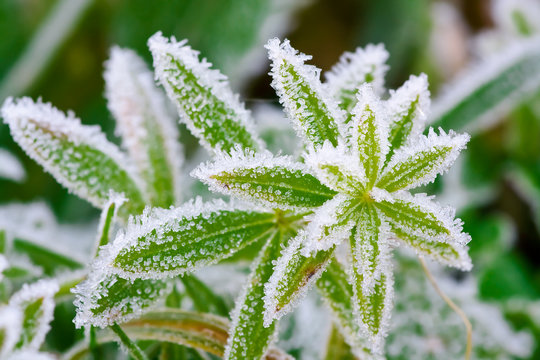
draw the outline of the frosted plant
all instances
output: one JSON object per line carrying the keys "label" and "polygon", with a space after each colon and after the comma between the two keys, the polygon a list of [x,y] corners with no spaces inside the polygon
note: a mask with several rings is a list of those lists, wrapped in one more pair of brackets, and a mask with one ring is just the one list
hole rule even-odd
{"label": "frosted plant", "polygon": [[[469,240],[468,235],[462,232],[460,219],[455,219],[453,210],[439,205],[430,197],[422,194],[411,195],[407,190],[429,183],[452,164],[468,140],[468,135],[430,131],[426,137],[422,133],[429,100],[426,76],[412,77],[384,103],[374,93],[371,86],[363,84],[357,89],[353,109],[348,122],[336,99],[329,98],[318,80],[318,70],[303,63],[309,58],[291,48],[288,41],[280,42],[275,38],[267,45],[272,63],[273,86],[308,149],[304,155],[305,165],[286,157],[273,157],[268,154],[243,153],[233,152],[199,168],[194,174],[217,191],[276,208],[305,210],[315,206],[325,198],[332,197],[307,217],[309,223],[290,244],[277,262],[272,276],[265,286],[265,326],[288,311],[306,287],[320,276],[336,245],[345,240],[350,240],[352,263],[349,280],[354,284],[354,306],[357,320],[376,352],[380,352],[389,321],[392,292],[392,275],[390,253],[395,239],[445,264],[466,270],[471,268],[465,245]],[[344,88],[339,95],[348,96],[348,89]],[[299,193],[300,189],[309,189],[310,193]]]}
{"label": "frosted plant", "polygon": [[22,165],[17,158],[7,151],[2,149],[0,149],[0,166],[0,178],[10,179],[17,182],[21,182],[25,180],[26,176],[25,170]]}

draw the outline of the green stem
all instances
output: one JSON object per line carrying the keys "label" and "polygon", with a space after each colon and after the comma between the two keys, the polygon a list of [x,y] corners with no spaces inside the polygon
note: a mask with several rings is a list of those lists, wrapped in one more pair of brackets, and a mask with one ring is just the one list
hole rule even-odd
{"label": "green stem", "polygon": [[89,349],[92,355],[94,360],[98,360],[101,359],[101,355],[99,350],[97,341],[96,336],[96,331],[94,326],[90,326],[89,335]]}
{"label": "green stem", "polygon": [[133,342],[121,328],[118,324],[115,323],[110,327],[113,332],[118,336],[121,342],[127,349],[129,353],[134,359],[139,360],[149,360],[145,353]]}

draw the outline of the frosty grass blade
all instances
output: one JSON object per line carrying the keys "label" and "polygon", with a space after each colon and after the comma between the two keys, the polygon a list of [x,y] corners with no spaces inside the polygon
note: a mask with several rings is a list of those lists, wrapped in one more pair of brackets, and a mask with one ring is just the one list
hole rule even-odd
{"label": "frosty grass blade", "polygon": [[177,42],[175,38],[167,39],[158,32],[149,39],[148,44],[153,56],[156,77],[164,87],[168,96],[176,106],[181,119],[206,148],[211,151],[217,151],[230,152],[238,143],[242,148],[253,149],[263,148],[262,144],[255,133],[250,114],[232,91],[225,76],[218,71],[211,69],[211,64],[198,58],[199,53],[193,50],[183,41]]}
{"label": "frosty grass blade", "polygon": [[364,169],[366,177],[368,181],[367,185],[370,189],[377,179],[378,175],[384,164],[385,159],[389,149],[388,136],[388,125],[385,110],[382,103],[375,95],[370,85],[364,84],[358,89],[358,102],[356,106],[353,110],[353,117],[350,125],[352,129],[352,144],[353,153],[356,153],[360,162]]}
{"label": "frosty grass blade", "polygon": [[232,323],[229,331],[229,335],[227,347],[225,351],[224,359],[230,360],[259,359],[263,356],[272,340],[276,329],[276,321],[272,322],[268,327],[263,326],[264,303],[265,285],[270,278],[273,272],[273,264],[279,257],[282,246],[287,239],[279,230],[270,235],[270,237],[253,266],[249,277],[240,296],[236,301],[236,306],[232,313]]}
{"label": "frosty grass blade", "polygon": [[333,197],[336,193],[324,185],[315,177],[311,174],[305,166],[296,162],[292,158],[283,156],[274,157],[269,153],[246,153],[234,151],[231,156],[224,155],[216,158],[213,162],[198,167],[191,175],[206,183],[214,191],[235,196],[271,207],[284,209],[317,207]]}
{"label": "frosty grass blade", "polygon": [[434,103],[430,124],[436,127],[441,127],[447,130],[451,128],[460,131],[476,131],[485,128],[504,116],[510,110],[537,92],[540,87],[540,35],[529,39],[518,41],[494,55],[463,72],[456,80],[446,86],[442,94]]}
{"label": "frosty grass blade", "polygon": [[19,308],[22,313],[22,327],[20,336],[15,346],[18,350],[22,348],[36,350],[40,347],[45,338],[46,333],[50,330],[50,323],[53,318],[54,305],[54,294],[58,291],[59,287],[57,282],[53,280],[42,280],[31,284],[24,284],[21,290],[14,294],[10,299],[9,306]]}
{"label": "frosty grass blade", "polygon": [[180,171],[183,155],[178,140],[178,132],[175,120],[167,110],[167,100],[161,91],[154,83],[153,75],[144,62],[136,53],[130,50],[113,47],[110,54],[110,58],[105,64],[106,69],[104,74],[108,107],[116,121],[116,132],[122,139],[122,143],[137,167],[141,176],[145,182],[145,189],[148,194],[152,205],[165,208],[175,204],[179,199]]}
{"label": "frosty grass blade", "polygon": [[[357,103],[357,97],[358,89],[362,84],[367,83],[371,84],[376,94],[380,96],[384,90],[384,76],[389,68],[386,64],[389,55],[383,44],[374,45],[370,44],[363,48],[357,48],[354,53],[346,52],[341,56],[338,63],[334,65],[330,71],[325,73],[326,82],[333,98],[339,101],[341,108],[350,113]],[[350,122],[350,114],[347,121]]]}
{"label": "frosty grass blade", "polygon": [[13,349],[22,335],[22,326],[23,314],[21,309],[16,306],[2,306],[0,309],[0,358],[5,358]]}
{"label": "frosty grass blade", "polygon": [[102,248],[102,255],[98,260],[110,266],[110,270],[127,279],[148,278],[156,279],[179,275],[187,271],[193,271],[200,267],[212,264],[231,255],[242,248],[257,240],[275,225],[275,216],[273,212],[260,211],[248,206],[237,206],[218,201],[203,203],[199,198],[178,208],[168,210],[156,209],[147,212],[130,223],[124,232],[119,233],[113,243]]}
{"label": "frosty grass blade", "polygon": [[339,263],[334,258],[316,283],[317,288],[323,299],[333,315],[334,322],[356,356],[361,359],[368,356],[370,352],[366,340],[363,336],[353,314],[353,306],[352,302],[353,296],[353,290],[348,275]]}
{"label": "frosty grass blade", "polygon": [[351,251],[353,255],[354,262],[352,265],[353,271],[362,275],[362,279],[361,283],[356,283],[352,286],[361,286],[361,293],[368,294],[373,291],[375,284],[375,279],[379,278],[382,271],[381,267],[384,261],[384,257],[388,256],[389,245],[387,243],[388,232],[384,227],[377,209],[372,204],[366,204],[361,207],[360,215],[353,234],[350,239]]}
{"label": "frosty grass blade", "polygon": [[152,305],[170,291],[170,283],[164,280],[151,280],[136,279],[132,281],[121,278],[114,274],[108,273],[94,264],[87,279],[75,287],[72,291],[76,296],[74,303],[77,309],[74,321],[77,328],[90,325],[103,328],[118,323],[122,323],[141,315],[145,309]]}
{"label": "frosty grass blade", "polygon": [[264,294],[264,326],[270,326],[274,320],[279,319],[294,308],[314,283],[321,275],[331,258],[334,251],[335,247],[323,251],[319,251],[315,254],[311,256],[304,256],[302,246],[302,237],[297,235],[282,252],[274,267],[274,271],[268,282],[265,285]]}
{"label": "frosty grass blade", "polygon": [[0,178],[3,178],[18,182],[23,182],[26,178],[26,173],[24,168],[17,158],[9,152],[3,149],[0,149]]}
{"label": "frosty grass blade", "polygon": [[425,73],[418,76],[411,76],[401,87],[394,91],[390,89],[390,98],[386,103],[389,119],[389,137],[390,149],[386,158],[386,163],[390,160],[394,152],[408,142],[408,140],[414,141],[424,130],[428,110],[430,107],[430,94],[428,88],[428,81]]}
{"label": "frosty grass blade", "polygon": [[391,192],[404,189],[410,189],[433,182],[437,175],[445,172],[454,162],[460,153],[465,147],[470,138],[468,134],[457,134],[451,131],[447,134],[441,129],[439,136],[432,128],[427,136],[421,136],[416,139],[413,144],[401,148],[395,153],[377,182],[376,186]]}
{"label": "frosty grass blade", "polygon": [[130,200],[122,207],[122,214],[125,219],[127,215],[140,213],[144,207],[145,202],[141,193],[138,179],[128,161],[115,145],[107,141],[103,133],[96,126],[85,126],[71,113],[65,114],[48,104],[40,101],[35,102],[28,98],[14,100],[8,97],[2,108],[2,116],[10,128],[12,136],[28,155],[36,161],[55,177],[55,179],[69,190],[100,208],[107,202],[109,191],[112,190],[117,193],[122,193]]}
{"label": "frosty grass blade", "polygon": [[[368,345],[373,353],[378,354],[382,354],[384,345],[384,339],[386,336],[390,321],[393,297],[393,278],[391,261],[387,258],[383,257],[380,266],[381,272],[379,272],[378,277],[374,279],[374,284],[366,294],[363,290],[363,275],[358,272],[355,265],[359,263],[360,260],[356,258],[356,252],[352,250],[352,269],[349,270],[353,291],[353,313],[360,328],[368,340]],[[357,235],[353,231],[353,236]]]}
{"label": "frosty grass blade", "polygon": [[111,192],[109,200],[102,211],[99,222],[97,234],[96,247],[94,253],[97,255],[100,247],[106,245],[110,240],[115,218],[117,213],[118,208],[127,200],[123,196],[115,194]]}
{"label": "frosty grass blade", "polygon": [[311,59],[311,57],[301,53],[291,47],[288,39],[281,42],[276,38],[269,40],[266,46],[272,64],[270,73],[273,79],[271,85],[275,90],[288,115],[301,137],[305,139],[307,143],[317,147],[322,146],[328,140],[332,145],[337,146],[341,127],[344,121],[344,113],[338,106],[337,101],[328,96],[326,87],[320,81],[320,70],[313,66],[304,64],[304,62]]}

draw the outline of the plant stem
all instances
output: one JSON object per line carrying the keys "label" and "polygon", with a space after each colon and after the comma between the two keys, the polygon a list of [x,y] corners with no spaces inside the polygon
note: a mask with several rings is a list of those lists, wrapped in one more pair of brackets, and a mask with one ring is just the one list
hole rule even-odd
{"label": "plant stem", "polygon": [[94,360],[98,360],[101,358],[96,338],[96,333],[95,328],[94,326],[90,326],[89,333],[89,348]]}
{"label": "plant stem", "polygon": [[117,335],[124,346],[125,346],[132,357],[137,360],[149,360],[145,353],[133,342],[121,328],[116,322],[115,324],[110,327],[113,332]]}
{"label": "plant stem", "polygon": [[443,293],[437,284],[433,276],[427,267],[423,257],[419,256],[419,260],[428,279],[432,285],[435,290],[439,295],[448,305],[453,311],[457,313],[462,320],[466,328],[467,336],[467,341],[465,355],[465,360],[470,360],[471,356],[472,348],[472,326],[468,318],[461,308],[454,303],[447,295]]}

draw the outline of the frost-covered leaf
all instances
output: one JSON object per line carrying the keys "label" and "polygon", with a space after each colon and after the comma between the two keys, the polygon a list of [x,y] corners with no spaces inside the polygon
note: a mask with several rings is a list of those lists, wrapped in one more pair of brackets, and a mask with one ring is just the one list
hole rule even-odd
{"label": "frost-covered leaf", "polygon": [[181,282],[184,287],[185,294],[193,300],[193,305],[196,310],[200,312],[216,314],[223,316],[228,316],[229,310],[222,297],[217,294],[203,282],[196,277],[185,273],[181,278]]}
{"label": "frost-covered leaf", "polygon": [[124,146],[135,163],[146,185],[145,189],[153,206],[166,208],[177,203],[179,196],[180,168],[182,164],[182,152],[178,142],[178,133],[174,118],[169,114],[164,94],[155,86],[152,73],[147,67],[143,60],[130,50],[113,47],[111,51],[110,59],[105,63],[106,69],[104,74],[108,107],[116,121],[116,133],[121,136]]}
{"label": "frost-covered leaf", "polygon": [[291,311],[321,275],[331,258],[334,251],[334,246],[327,250],[322,250],[311,256],[305,256],[301,236],[296,236],[282,252],[280,257],[275,264],[273,273],[269,280],[265,285],[264,294],[264,326],[270,326],[274,320],[280,318],[287,313]]}
{"label": "frost-covered leaf", "polygon": [[212,65],[205,60],[198,60],[198,53],[190,48],[185,41],[177,42],[173,36],[169,41],[158,32],[149,39],[148,43],[154,59],[156,77],[164,87],[169,97],[176,106],[181,118],[190,130],[208,150],[229,152],[239,145],[243,148],[255,149],[263,147],[254,131],[250,114],[230,88],[225,76],[209,67]]}
{"label": "frost-covered leaf", "polygon": [[303,250],[307,255],[310,251],[327,250],[338,244],[342,241],[349,238],[350,231],[356,222],[357,214],[357,210],[360,205],[358,199],[341,194],[339,194],[315,210],[315,213],[305,218],[310,221],[304,230],[299,234],[305,238],[304,243],[305,247]]}
{"label": "frost-covered leaf", "polygon": [[389,148],[388,137],[388,124],[386,120],[386,114],[382,103],[374,94],[370,84],[365,84],[360,86],[357,96],[358,100],[357,104],[353,110],[353,117],[350,125],[353,133],[352,142],[353,153],[357,155],[360,162],[364,169],[367,180],[367,185],[370,189],[377,179],[379,173],[383,166]]}
{"label": "frost-covered leaf", "polygon": [[411,189],[432,182],[438,174],[444,173],[453,163],[461,152],[465,147],[470,138],[468,134],[457,134],[451,131],[447,134],[441,130],[438,136],[433,129],[430,129],[428,136],[420,136],[415,139],[413,143],[400,149],[395,153],[377,182],[376,186],[391,192],[403,189]]}
{"label": "frost-covered leaf", "polygon": [[22,165],[16,157],[6,150],[0,149],[0,178],[4,178],[18,182],[24,181],[26,177],[26,173]]}
{"label": "frost-covered leaf", "polygon": [[418,76],[412,76],[398,89],[394,91],[390,89],[390,99],[386,101],[387,112],[389,116],[389,135],[390,151],[388,152],[386,160],[389,161],[396,150],[407,143],[410,138],[412,141],[423,132],[426,120],[427,112],[430,106],[430,94],[428,90],[428,81],[425,73]]}
{"label": "frost-covered leaf", "polygon": [[21,310],[18,306],[4,306],[0,308],[0,358],[5,358],[13,349],[21,337],[22,331],[22,326],[23,314]]}
{"label": "frost-covered leaf", "polygon": [[256,260],[252,266],[252,270],[241,294],[236,301],[236,305],[232,315],[232,323],[229,332],[229,337],[224,359],[260,359],[266,351],[270,343],[273,339],[276,328],[276,322],[274,321],[266,327],[263,325],[265,285],[268,281],[273,273],[273,264],[279,257],[282,246],[288,239],[283,237],[287,235],[284,234],[279,230],[270,235],[269,239]]}
{"label": "frost-covered leaf", "polygon": [[237,251],[257,240],[275,225],[275,215],[271,212],[262,211],[246,206],[227,204],[220,200],[203,204],[202,199],[198,198],[174,209],[155,209],[147,212],[130,223],[125,231],[118,234],[114,242],[102,248],[99,261],[109,266],[110,270],[125,278],[135,279],[140,278],[162,278],[174,276],[189,271],[193,271],[199,267],[212,264],[231,255]]}
{"label": "frost-covered leaf", "polygon": [[385,200],[376,203],[377,208],[383,213],[388,221],[398,227],[411,234],[415,234],[421,237],[429,237],[438,240],[451,240],[460,244],[467,244],[470,240],[470,236],[462,231],[462,221],[455,217],[455,210],[450,207],[442,207],[424,194],[418,194],[413,196],[407,193],[394,194],[392,201]]}
{"label": "frost-covered leaf", "polygon": [[29,97],[16,100],[8,98],[2,108],[2,115],[5,122],[9,125],[13,137],[26,152],[30,156],[54,176],[57,181],[82,198],[87,200],[97,207],[102,207],[107,201],[110,190],[123,194],[129,201],[122,207],[122,214],[125,219],[127,215],[140,213],[144,207],[145,202],[141,193],[138,179],[128,161],[114,144],[108,142],[103,133],[96,126],[85,126],[71,113],[65,114],[50,105],[39,101],[34,103]]}
{"label": "frost-covered leaf", "polygon": [[192,174],[210,186],[212,190],[226,194],[235,195],[241,198],[276,208],[306,208],[319,206],[334,196],[335,192],[319,182],[317,178],[311,174],[306,167],[289,157],[282,156],[274,157],[269,153],[245,153],[234,151],[231,156],[224,155],[216,158],[213,162],[198,167]]}
{"label": "frost-covered leaf", "polygon": [[359,218],[350,240],[351,246],[351,252],[353,256],[353,262],[352,267],[355,272],[362,275],[362,282],[353,284],[353,286],[361,286],[361,292],[366,294],[371,292],[375,284],[375,279],[379,277],[382,270],[382,265],[385,260],[384,258],[389,256],[387,243],[388,231],[385,227],[375,206],[371,204],[366,204],[361,207]]}
{"label": "frost-covered leaf", "polygon": [[311,65],[303,64],[312,57],[301,53],[291,47],[288,39],[281,42],[276,38],[270,40],[266,46],[272,65],[272,86],[275,90],[289,117],[293,122],[298,132],[308,143],[318,147],[323,145],[326,140],[336,147],[338,143],[340,128],[344,120],[343,111],[338,107],[337,102],[328,95],[326,86],[320,83],[320,70]]}
{"label": "frost-covered leaf", "polygon": [[118,323],[122,323],[140,316],[146,308],[154,304],[170,290],[170,283],[164,280],[136,279],[132,281],[121,278],[114,274],[108,273],[95,262],[87,279],[75,287],[72,291],[76,295],[75,304],[77,311],[74,321],[78,328],[90,325],[103,328]]}
{"label": "frost-covered leaf", "polygon": [[502,118],[506,113],[535,93],[540,89],[540,37],[536,36],[530,39],[518,41],[485,60],[478,63],[466,70],[444,89],[443,93],[434,103],[433,110],[430,122],[436,127],[441,127],[447,130],[451,129],[472,131],[480,130]]}
{"label": "frost-covered leaf", "polygon": [[[339,62],[333,66],[331,70],[325,74],[326,82],[333,98],[340,102],[340,107],[350,113],[357,103],[357,98],[358,90],[363,83],[370,83],[377,95],[381,95],[384,90],[384,77],[389,67],[385,64],[389,55],[382,44],[374,45],[370,44],[363,48],[357,48],[354,53],[346,52],[341,56]],[[350,120],[350,114],[347,119]]]}
{"label": "frost-covered leaf", "polygon": [[318,290],[322,296],[324,301],[333,315],[334,321],[343,336],[352,349],[355,355],[359,358],[367,357],[370,352],[367,346],[367,341],[361,333],[360,328],[353,313],[353,306],[352,302],[353,296],[353,289],[348,275],[341,265],[334,258],[327,267],[316,284]]}
{"label": "frost-covered leaf", "polygon": [[54,304],[53,296],[58,290],[58,283],[54,280],[41,280],[30,285],[24,284],[22,289],[13,295],[10,300],[9,306],[19,308],[22,314],[22,326],[20,335],[15,346],[18,349],[22,348],[36,350],[40,347],[45,338],[46,333],[51,329],[49,324],[53,318]]}
{"label": "frost-covered leaf", "polygon": [[[364,335],[369,340],[368,345],[373,352],[377,354],[381,354],[383,350],[384,341],[389,326],[392,307],[393,295],[393,278],[391,261],[387,258],[383,257],[380,266],[381,270],[378,275],[374,280],[373,286],[365,293],[363,289],[363,275],[358,272],[354,265],[350,272],[350,280],[353,285],[353,312]],[[360,260],[355,257],[356,253],[352,250],[352,264],[357,264]]]}
{"label": "frost-covered leaf", "polygon": [[113,227],[118,208],[127,200],[122,196],[117,194],[111,193],[110,198],[106,205],[105,205],[100,217],[97,234],[95,254],[97,255],[100,247],[105,245],[109,243],[111,236],[111,234]]}

